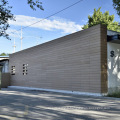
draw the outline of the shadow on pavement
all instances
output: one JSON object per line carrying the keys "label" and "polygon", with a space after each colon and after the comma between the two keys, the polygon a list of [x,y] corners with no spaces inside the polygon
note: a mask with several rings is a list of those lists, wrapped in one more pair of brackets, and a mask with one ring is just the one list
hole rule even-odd
{"label": "shadow on pavement", "polygon": [[115,119],[113,120],[120,118],[119,112],[120,110],[120,103],[119,99],[114,100],[102,97],[94,97],[90,96],[74,95],[68,94],[56,93],[40,91],[26,91],[22,90],[6,89],[2,89],[0,92],[0,120],[47,120],[80,120],[78,119],[87,120],[106,119]]}

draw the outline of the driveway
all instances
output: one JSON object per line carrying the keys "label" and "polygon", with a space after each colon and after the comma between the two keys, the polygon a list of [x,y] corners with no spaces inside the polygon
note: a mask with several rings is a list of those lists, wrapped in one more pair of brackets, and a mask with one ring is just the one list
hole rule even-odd
{"label": "driveway", "polygon": [[26,91],[22,90],[6,89],[2,89],[0,92],[0,120],[95,120],[97,119],[102,120],[100,119],[107,120],[105,119],[114,120],[120,120],[120,99],[116,99],[103,97],[99,97],[85,96],[77,95],[65,94],[48,92],[40,91]]}

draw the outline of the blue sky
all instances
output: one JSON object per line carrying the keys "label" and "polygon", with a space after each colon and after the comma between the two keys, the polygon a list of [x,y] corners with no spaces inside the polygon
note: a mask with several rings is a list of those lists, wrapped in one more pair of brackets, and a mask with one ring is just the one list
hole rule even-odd
{"label": "blue sky", "polygon": [[[36,24],[23,30],[23,49],[24,49],[49,41],[75,32],[81,30],[81,28],[85,23],[86,25],[88,15],[92,15],[94,8],[98,9],[100,6],[102,12],[109,11],[111,15],[114,14],[115,16],[115,21],[119,21],[120,19],[116,12],[113,8],[112,4],[112,0],[83,0],[83,1],[76,5],[52,17]],[[9,22],[11,26],[8,30],[8,33],[10,33],[21,28],[21,26],[24,27],[35,22],[40,20],[64,8],[78,1],[79,0],[41,0],[43,3],[43,8],[46,10],[42,11],[38,9],[36,10],[38,11],[33,11],[29,6],[27,3],[27,0],[8,0],[10,6],[13,6],[12,11],[16,18],[16,21],[11,21]],[[15,35],[11,34],[10,35],[11,40],[8,40],[2,37],[0,37],[0,53],[4,52],[8,53],[12,53],[13,51],[14,38],[15,38],[16,50],[17,51],[19,51],[21,46],[20,35],[20,31],[16,32],[15,31]]]}

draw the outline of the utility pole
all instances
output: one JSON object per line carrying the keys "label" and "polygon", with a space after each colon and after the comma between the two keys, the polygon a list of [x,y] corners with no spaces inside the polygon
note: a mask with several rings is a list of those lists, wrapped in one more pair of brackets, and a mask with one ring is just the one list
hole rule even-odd
{"label": "utility pole", "polygon": [[[37,46],[39,43],[38,39],[37,40]],[[38,38],[40,38],[41,41],[42,37],[35,37]]]}
{"label": "utility pole", "polygon": [[37,41],[37,46],[39,43],[38,42],[38,38]]}
{"label": "utility pole", "polygon": [[22,49],[22,38],[23,40],[22,33],[22,26],[21,29],[21,51]]}
{"label": "utility pole", "polygon": [[13,49],[13,53],[15,53],[15,47],[16,49],[15,40],[15,34],[14,37],[14,42]]}

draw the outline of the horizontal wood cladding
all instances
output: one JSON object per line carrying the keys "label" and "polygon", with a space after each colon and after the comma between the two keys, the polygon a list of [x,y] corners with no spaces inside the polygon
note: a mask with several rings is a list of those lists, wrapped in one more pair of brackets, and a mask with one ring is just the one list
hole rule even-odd
{"label": "horizontal wood cladding", "polygon": [[[101,45],[105,42],[101,42],[101,31],[104,27],[100,25],[98,25],[88,29],[71,34],[51,41],[31,48],[15,53],[10,55],[10,66],[15,66],[16,72],[14,76],[11,75],[11,77],[12,85],[17,86],[37,87],[40,88],[53,89],[64,90],[75,91],[86,92],[99,93],[104,92],[100,89],[107,87],[103,86],[101,80],[102,76],[101,71],[101,62],[105,62],[104,61],[101,57],[102,53],[101,52],[101,48],[105,48],[105,46]],[[28,64],[27,71],[28,75],[23,75],[23,64]]]}

